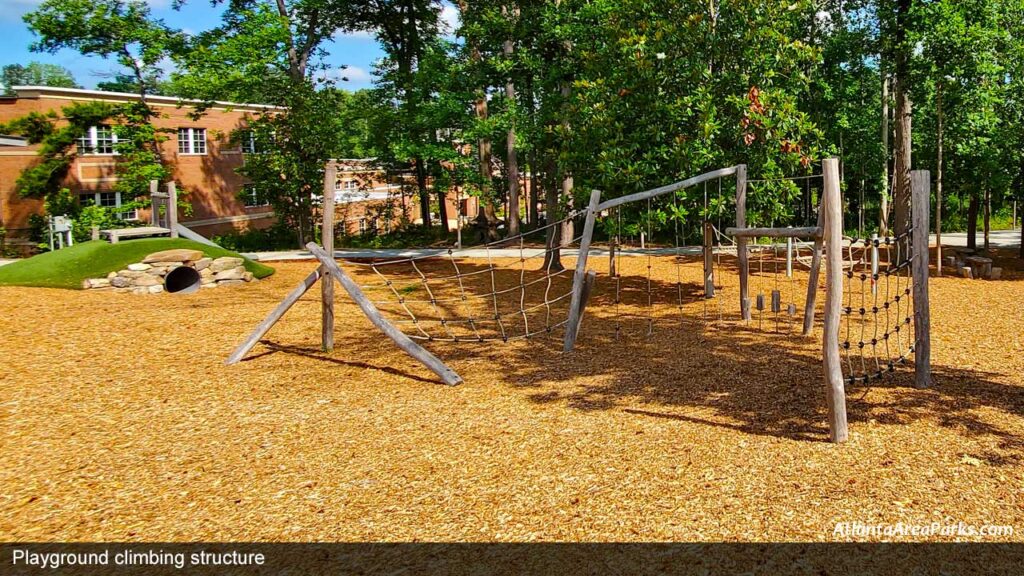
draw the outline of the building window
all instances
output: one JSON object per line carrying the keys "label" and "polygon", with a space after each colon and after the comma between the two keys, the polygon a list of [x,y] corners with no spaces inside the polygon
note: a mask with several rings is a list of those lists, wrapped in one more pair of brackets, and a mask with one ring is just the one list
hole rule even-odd
{"label": "building window", "polygon": [[241,134],[240,145],[242,154],[252,154],[256,153],[255,136],[252,131],[246,131]]}
{"label": "building window", "polygon": [[355,180],[338,180],[335,187],[336,191],[342,191],[351,192],[359,190],[359,183]]}
{"label": "building window", "polygon": [[178,150],[179,154],[203,155],[207,153],[206,130],[203,128],[178,128]]}
{"label": "building window", "polygon": [[[107,191],[83,194],[81,197],[83,203],[97,206],[105,208],[118,208],[122,206],[122,198],[120,192]],[[115,216],[122,220],[137,220],[137,210],[131,209],[127,210],[115,211]]]}
{"label": "building window", "polygon": [[240,196],[244,206],[249,207],[261,207],[270,205],[269,199],[267,198],[266,194],[262,193],[258,187],[254,184],[247,184],[243,186]]}
{"label": "building window", "polygon": [[77,143],[77,150],[79,155],[115,155],[116,153],[114,146],[118,142],[117,137],[112,128],[106,125],[97,125],[89,128],[86,133],[79,137]]}

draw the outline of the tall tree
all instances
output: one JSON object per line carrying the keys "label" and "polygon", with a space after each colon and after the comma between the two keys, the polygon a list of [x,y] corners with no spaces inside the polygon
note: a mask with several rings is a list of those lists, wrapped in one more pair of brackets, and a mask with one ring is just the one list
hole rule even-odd
{"label": "tall tree", "polygon": [[4,94],[9,95],[13,94],[13,86],[41,86],[75,88],[82,88],[75,80],[71,72],[67,69],[58,65],[32,61],[26,65],[16,64],[4,65],[2,72],[2,78],[0,82],[3,86]]}
{"label": "tall tree", "polygon": [[24,15],[28,28],[40,38],[30,46],[35,51],[54,53],[62,49],[71,49],[83,54],[111,58],[130,71],[137,84],[139,97],[144,102],[154,79],[161,76],[160,63],[181,48],[181,35],[167,26],[162,20],[153,17],[148,4],[141,0],[45,0],[37,10]]}

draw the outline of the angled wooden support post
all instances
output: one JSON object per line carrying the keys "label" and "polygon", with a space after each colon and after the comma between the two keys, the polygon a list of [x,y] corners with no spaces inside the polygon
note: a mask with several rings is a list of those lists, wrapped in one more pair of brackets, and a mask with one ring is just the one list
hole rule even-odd
{"label": "angled wooden support post", "polygon": [[593,190],[587,210],[584,228],[581,238],[573,280],[573,289],[563,346],[563,351],[568,352],[573,350],[578,333],[582,309],[581,305],[586,280],[585,276],[586,270],[587,258],[595,224],[597,212],[601,194],[600,190]]}
{"label": "angled wooden support post", "polygon": [[911,171],[912,217],[912,259],[914,320],[915,336],[915,388],[928,388],[931,384],[930,359],[930,321],[929,298],[929,233],[930,173],[926,170]]}
{"label": "angled wooden support post", "polygon": [[704,298],[714,298],[715,294],[713,262],[713,224],[709,221],[704,221],[703,248],[703,257],[704,263],[703,267],[704,279]]}
{"label": "angled wooden support post", "polygon": [[[749,267],[747,247],[747,238],[739,237],[736,241],[740,280],[740,307],[742,320],[751,320],[751,315],[749,295]],[[746,203],[747,181],[747,165],[737,165],[736,170],[736,228],[746,228]]]}
{"label": "angled wooden support post", "polygon": [[280,303],[257,327],[235,351],[225,360],[225,365],[231,365],[240,361],[281,318],[322,276],[323,268],[319,267],[310,274],[294,289]]}
{"label": "angled wooden support post", "polygon": [[[322,220],[321,239],[324,250],[333,261],[334,255],[334,238],[335,194],[337,175],[337,166],[334,160],[327,162],[324,174],[322,205]],[[334,347],[334,285],[328,277],[321,285],[322,339],[322,350],[326,352],[332,351]],[[329,276],[331,271],[325,268],[325,274]]]}
{"label": "angled wooden support post", "polygon": [[168,195],[166,211],[166,218],[167,226],[170,230],[170,238],[178,238],[179,234],[177,228],[177,195],[176,184],[173,180],[167,183],[167,195]]}
{"label": "angled wooden support post", "polygon": [[[802,335],[808,336],[812,333],[815,312],[817,292],[818,288],[823,245],[823,238],[819,235],[814,241],[808,281],[804,314]],[[822,203],[819,203],[819,207],[817,223],[819,228],[823,228],[824,224],[824,211]]]}
{"label": "angled wooden support post", "polygon": [[845,392],[839,345],[839,333],[843,292],[842,228],[843,224],[840,190],[839,163],[837,157],[823,160],[824,186],[821,210],[824,214],[824,233],[827,287],[825,304],[823,350],[823,363],[830,436],[830,440],[836,443],[845,442],[848,438]]}
{"label": "angled wooden support post", "polygon": [[401,349],[424,365],[436,374],[448,385],[456,385],[462,382],[461,377],[453,370],[431,353],[416,343],[385,318],[381,314],[377,308],[361,289],[338,265],[334,258],[315,243],[311,242],[305,246],[320,262],[322,267],[330,274],[324,278],[325,282],[332,277],[337,280],[373,324],[396,343]]}

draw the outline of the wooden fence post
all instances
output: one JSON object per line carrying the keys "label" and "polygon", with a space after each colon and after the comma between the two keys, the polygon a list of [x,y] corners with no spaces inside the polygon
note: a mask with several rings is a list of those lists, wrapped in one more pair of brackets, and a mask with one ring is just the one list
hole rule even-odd
{"label": "wooden fence post", "polygon": [[839,163],[835,157],[823,160],[824,186],[821,210],[824,214],[824,231],[826,274],[827,285],[824,320],[823,358],[830,437],[831,442],[845,442],[848,438],[845,392],[839,345],[839,333],[843,292],[842,238],[843,234],[842,206],[840,192]]}
{"label": "wooden fence post", "polygon": [[927,388],[931,386],[930,369],[930,321],[929,298],[929,234],[930,172],[926,170],[911,171],[912,217],[912,259],[914,320],[915,334],[915,388]]}
{"label": "wooden fence post", "polygon": [[[334,207],[337,172],[336,163],[332,160],[325,165],[322,204],[322,219],[321,242],[326,254],[333,260],[334,256]],[[322,336],[322,351],[332,351],[334,347],[334,284],[330,277],[331,269],[325,268],[324,273],[325,279],[321,282]]]}
{"label": "wooden fence post", "polygon": [[173,180],[167,183],[167,193],[168,195],[166,211],[166,219],[170,233],[170,238],[178,238],[179,234],[177,228],[177,195],[176,184]]}
{"label": "wooden fence post", "polygon": [[592,238],[597,212],[597,207],[600,202],[601,191],[593,189],[587,210],[583,232],[581,237],[579,251],[573,281],[573,290],[564,340],[563,351],[568,352],[573,350],[579,327],[582,309],[581,305],[585,282],[587,258]]}
{"label": "wooden fence post", "polygon": [[[749,266],[747,248],[747,239],[740,237],[736,241],[740,280],[740,309],[743,320],[751,320],[751,314],[748,288],[749,274]],[[746,202],[747,180],[747,165],[737,165],[736,170],[736,228],[746,228]]]}
{"label": "wooden fence post", "polygon": [[714,298],[715,294],[713,260],[713,230],[711,221],[704,221],[703,249],[704,265],[703,271],[704,273],[704,294],[705,298]]}

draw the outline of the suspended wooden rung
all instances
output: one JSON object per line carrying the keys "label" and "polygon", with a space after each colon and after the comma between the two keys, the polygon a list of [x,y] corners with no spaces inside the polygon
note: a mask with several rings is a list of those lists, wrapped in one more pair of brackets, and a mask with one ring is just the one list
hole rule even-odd
{"label": "suspended wooden rung", "polygon": [[771,293],[771,309],[773,313],[777,313],[781,312],[781,292],[778,290],[773,290]]}
{"label": "suspended wooden rung", "polygon": [[765,301],[764,294],[758,294],[756,297],[756,309],[759,311],[763,311],[765,308]]}

